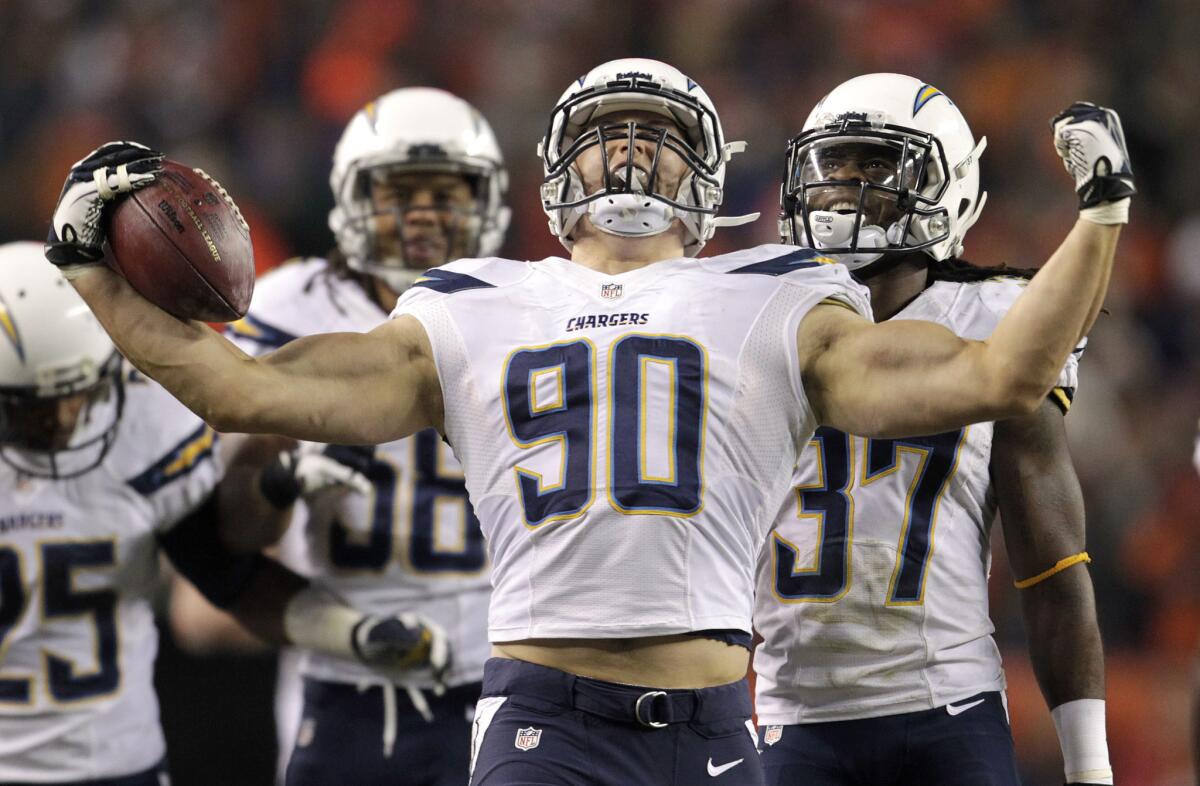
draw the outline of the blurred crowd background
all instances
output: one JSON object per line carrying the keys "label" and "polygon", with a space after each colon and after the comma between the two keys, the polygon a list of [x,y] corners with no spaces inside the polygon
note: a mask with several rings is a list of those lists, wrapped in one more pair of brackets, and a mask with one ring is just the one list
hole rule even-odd
{"label": "blurred crowd background", "polygon": [[[532,260],[560,252],[539,206],[540,164],[534,152],[555,100],[570,80],[610,57],[647,56],[669,61],[701,83],[717,103],[728,138],[750,142],[729,168],[726,215],[761,210],[758,223],[720,232],[706,254],[773,240],[784,142],[799,130],[812,105],[835,84],[860,73],[898,70],[944,89],[989,144],[981,166],[990,201],[966,242],[967,258],[977,263],[1036,266],[1050,253],[1073,220],[1076,202],[1052,147],[1048,118],[1075,99],[1089,99],[1120,110],[1141,189],[1122,243],[1107,309],[1092,335],[1068,428],[1087,500],[1092,568],[1108,655],[1109,741],[1118,782],[1128,786],[1191,783],[1187,727],[1191,678],[1200,628],[1200,483],[1189,461],[1200,405],[1200,6],[1195,0],[888,0],[636,0],[190,0],[0,0],[0,169],[4,177],[0,230],[3,240],[42,238],[64,174],[72,162],[108,138],[137,139],[210,172],[232,192],[252,225],[260,270],[294,255],[321,255],[331,244],[325,218],[332,201],[327,182],[332,147],[349,116],[372,97],[399,86],[432,85],[454,91],[479,107],[495,127],[510,168],[514,220],[505,255]],[[271,764],[269,660],[224,662],[218,669],[181,659],[168,642],[160,674],[176,783],[263,783]],[[1061,783],[1059,749],[1025,654],[1017,600],[1000,547],[993,575],[993,611],[1008,670],[1013,724],[1026,784]]]}

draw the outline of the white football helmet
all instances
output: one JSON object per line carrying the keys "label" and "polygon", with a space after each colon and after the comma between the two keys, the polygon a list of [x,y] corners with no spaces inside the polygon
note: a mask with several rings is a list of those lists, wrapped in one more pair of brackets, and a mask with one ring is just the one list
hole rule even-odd
{"label": "white football helmet", "polygon": [[[667,231],[673,219],[679,219],[687,230],[686,254],[694,256],[719,226],[731,226],[751,222],[759,214],[727,218],[716,218],[723,194],[726,161],[735,153],[744,150],[745,142],[725,142],[718,114],[710,98],[701,87],[672,66],[655,60],[632,58],[605,62],[574,81],[560,98],[551,115],[548,129],[537,150],[543,164],[542,206],[549,218],[550,230],[569,251],[573,245],[572,231],[585,213],[597,229],[620,236],[651,236]],[[619,138],[641,140],[655,146],[651,171],[643,172],[630,162],[610,172],[605,143]],[[690,170],[673,194],[656,190],[659,155],[665,147],[682,158]],[[595,121],[611,113],[638,110],[663,115],[679,126],[686,138],[682,139],[669,131],[634,122],[599,124]],[[587,194],[576,162],[581,152],[598,145],[604,162],[603,185],[593,193]]]}
{"label": "white football helmet", "polygon": [[474,183],[476,209],[460,223],[467,236],[450,245],[463,249],[461,256],[494,256],[502,243],[511,217],[505,202],[509,183],[502,155],[491,126],[473,106],[448,92],[432,88],[416,87],[394,90],[369,103],[350,120],[336,147],[330,181],[335,203],[328,220],[339,247],[352,269],[382,278],[394,291],[404,291],[429,265],[410,269],[401,252],[383,252],[376,233],[376,217],[392,208],[377,208],[371,197],[370,176],[384,172],[445,173],[464,175]]}
{"label": "white football helmet", "polygon": [[961,256],[966,231],[976,222],[987,198],[980,185],[979,159],[986,146],[986,137],[976,142],[961,112],[940,90],[907,75],[879,73],[856,77],[836,87],[812,109],[801,133],[788,142],[786,174],[781,193],[780,233],[784,242],[822,250],[854,269],[873,263],[885,254],[920,250],[938,260]]}
{"label": "white football helmet", "polygon": [[[0,245],[0,458],[26,474],[61,478],[79,475],[98,465],[112,445],[125,397],[120,380],[121,358],[109,337],[78,294],[56,268],[46,262],[42,243],[20,242]],[[92,394],[64,447],[48,447],[45,432],[32,433],[43,425],[30,419],[32,412],[52,407],[58,399],[82,393]]]}

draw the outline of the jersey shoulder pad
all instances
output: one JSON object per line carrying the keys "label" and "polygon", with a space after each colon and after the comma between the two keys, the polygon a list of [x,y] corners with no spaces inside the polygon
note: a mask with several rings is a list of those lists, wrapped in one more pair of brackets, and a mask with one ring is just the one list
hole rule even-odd
{"label": "jersey shoulder pad", "polygon": [[744,250],[721,255],[700,260],[706,267],[723,273],[759,275],[777,277],[781,277],[800,271],[816,269],[823,267],[839,267],[834,259],[811,249],[778,244],[767,244]]}
{"label": "jersey shoulder pad", "polygon": [[497,258],[478,258],[474,259],[462,259],[428,270],[407,290],[400,297],[392,316],[406,312],[409,307],[442,297],[468,291],[479,291],[509,286],[522,280],[531,273],[527,262]]}
{"label": "jersey shoulder pad", "polygon": [[810,249],[778,244],[770,244],[703,260],[725,274],[772,278],[783,284],[819,291],[822,300],[829,300],[845,306],[871,320],[872,316],[869,291],[854,279],[847,268],[831,257]]}
{"label": "jersey shoulder pad", "polygon": [[939,280],[932,283],[905,312],[905,318],[929,319],[943,324],[961,337],[977,340],[986,339],[1019,296],[1028,282],[1025,278],[997,277],[988,279],[967,282]]}
{"label": "jersey shoulder pad", "polygon": [[148,496],[178,479],[188,475],[204,464],[216,461],[217,435],[208,425],[187,409],[156,383],[143,377],[133,376],[126,383],[126,401],[118,439],[112,452],[117,472],[138,493]]}

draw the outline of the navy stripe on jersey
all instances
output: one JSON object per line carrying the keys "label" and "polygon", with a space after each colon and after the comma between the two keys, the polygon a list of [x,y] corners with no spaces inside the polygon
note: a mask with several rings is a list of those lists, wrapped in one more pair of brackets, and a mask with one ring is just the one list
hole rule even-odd
{"label": "navy stripe on jersey", "polygon": [[835,264],[835,260],[812,249],[797,249],[797,250],[779,257],[754,263],[728,272],[738,274],[758,274],[774,276],[780,276],[798,270],[829,264]]}
{"label": "navy stripe on jersey", "polygon": [[291,341],[295,340],[297,336],[274,327],[248,314],[241,319],[229,324],[227,330],[231,336],[248,339],[272,348],[278,348]]}
{"label": "navy stripe on jersey", "polygon": [[435,268],[427,271],[419,278],[415,282],[413,286],[429,288],[442,293],[447,294],[465,290],[481,288],[492,288],[493,285],[469,275],[451,272],[443,269]]}
{"label": "navy stripe on jersey", "polygon": [[128,481],[128,485],[143,495],[149,495],[176,479],[185,476],[200,465],[204,460],[212,455],[216,440],[216,433],[206,424],[202,424],[163,456],[160,460],[136,477]]}

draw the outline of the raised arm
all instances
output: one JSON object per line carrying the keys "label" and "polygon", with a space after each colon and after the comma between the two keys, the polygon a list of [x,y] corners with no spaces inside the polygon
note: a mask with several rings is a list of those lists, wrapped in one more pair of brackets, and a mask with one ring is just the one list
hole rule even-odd
{"label": "raised arm", "polygon": [[837,306],[819,305],[801,322],[797,341],[805,389],[821,423],[869,437],[895,437],[939,432],[971,423],[1032,414],[1053,385],[1066,358],[1094,322],[1106,292],[1121,225],[1126,222],[1133,188],[1119,122],[1112,111],[1076,104],[1055,122],[1056,146],[1075,179],[1081,205],[1080,219],[986,341],[968,341],[933,323],[893,320],[875,325]]}
{"label": "raised arm", "polygon": [[441,423],[441,396],[429,342],[421,325],[411,316],[388,322],[367,334],[337,333],[301,338],[262,358],[252,358],[204,323],[179,320],[142,298],[124,279],[102,266],[90,266],[71,281],[126,357],[143,372],[160,383],[181,402],[219,431],[281,434],[307,441],[377,445]]}
{"label": "raised arm", "polygon": [[1098,225],[1081,219],[1049,262],[1039,272],[986,341],[964,340],[942,326],[926,321],[890,320],[876,325],[836,305],[819,305],[802,321],[798,337],[805,390],[821,422],[847,432],[880,438],[936,433],[967,424],[1032,414],[1052,387],[1065,360],[1092,322],[1112,265],[1119,227]]}
{"label": "raised arm", "polygon": [[116,142],[101,146],[71,168],[52,220],[45,254],[73,284],[126,357],[219,431],[280,434],[310,441],[376,445],[441,423],[442,402],[428,339],[421,325],[411,317],[388,322],[368,334],[334,334],[300,339],[261,359],[253,359],[203,323],[177,319],[140,296],[125,280],[105,267],[104,214],[122,195],[149,184],[161,172],[162,155],[136,143]]}

